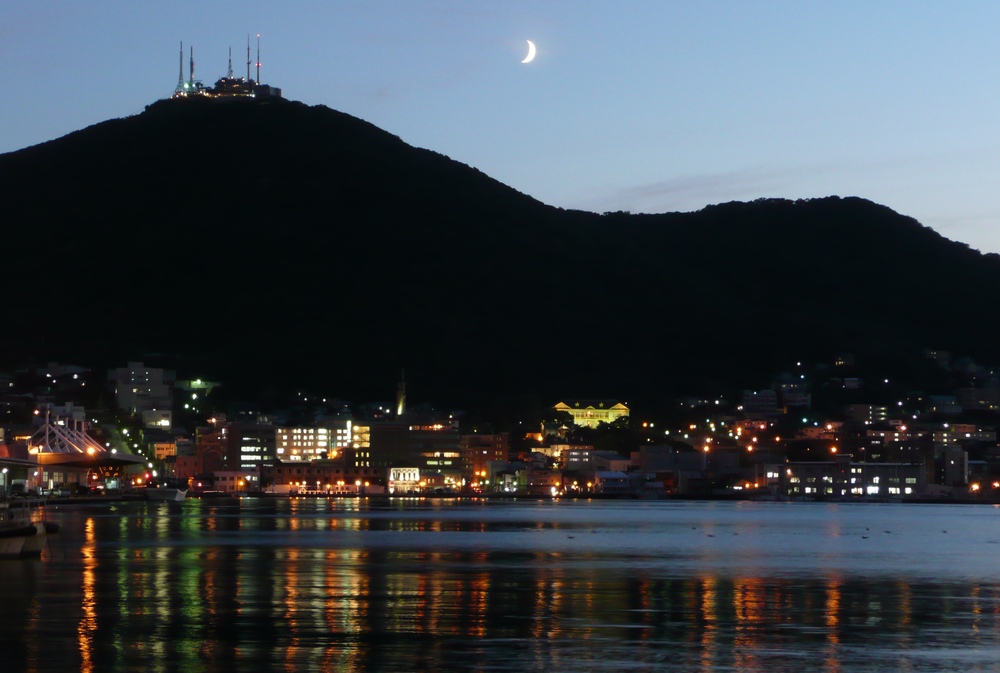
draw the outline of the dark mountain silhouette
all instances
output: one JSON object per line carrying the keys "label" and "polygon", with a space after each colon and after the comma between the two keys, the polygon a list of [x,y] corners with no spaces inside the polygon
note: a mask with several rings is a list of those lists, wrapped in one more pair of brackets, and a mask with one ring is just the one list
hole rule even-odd
{"label": "dark mountain silhouette", "polygon": [[158,353],[174,353],[192,374],[220,377],[251,389],[302,385],[340,395],[390,397],[401,368],[422,397],[454,401],[527,390],[548,396],[655,397],[661,393],[724,385],[750,386],[799,359],[828,358],[846,351],[902,370],[927,347],[947,349],[988,362],[999,362],[998,319],[990,301],[1000,288],[1000,257],[980,254],[880,205],[856,198],[729,203],[686,214],[644,215],[583,213],[552,208],[435,152],[417,149],[363,121],[326,108],[289,101],[160,101],[135,117],[105,122],[48,143],[0,156],[5,212],[2,251],[5,278],[2,365],[38,358],[113,364]]}

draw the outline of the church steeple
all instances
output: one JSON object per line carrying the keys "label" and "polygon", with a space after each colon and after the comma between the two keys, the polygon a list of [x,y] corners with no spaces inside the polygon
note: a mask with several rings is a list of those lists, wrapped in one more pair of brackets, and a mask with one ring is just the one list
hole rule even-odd
{"label": "church steeple", "polygon": [[405,386],[405,370],[402,370],[401,377],[397,390],[396,403],[396,413],[397,417],[403,416],[405,412],[406,393]]}

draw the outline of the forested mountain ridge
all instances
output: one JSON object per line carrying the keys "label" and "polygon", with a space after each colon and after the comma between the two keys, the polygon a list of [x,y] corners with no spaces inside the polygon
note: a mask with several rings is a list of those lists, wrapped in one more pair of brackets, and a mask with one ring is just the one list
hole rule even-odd
{"label": "forested mountain ridge", "polygon": [[403,367],[413,390],[450,400],[529,391],[545,396],[647,397],[706,386],[754,386],[795,359],[825,359],[847,352],[903,367],[926,348],[948,349],[987,362],[1000,362],[999,321],[991,299],[1000,288],[1000,259],[971,250],[885,207],[855,197],[727,203],[694,212],[656,215],[595,214],[549,207],[445,156],[413,147],[372,125],[334,110],[287,101],[168,100],[155,103],[137,116],[102,123],[47,143],[0,156],[5,211],[3,258],[8,289],[3,308],[5,365],[31,358],[84,360],[107,365],[153,352],[178,354],[184,366],[246,386],[320,386],[342,396],[390,394]]}

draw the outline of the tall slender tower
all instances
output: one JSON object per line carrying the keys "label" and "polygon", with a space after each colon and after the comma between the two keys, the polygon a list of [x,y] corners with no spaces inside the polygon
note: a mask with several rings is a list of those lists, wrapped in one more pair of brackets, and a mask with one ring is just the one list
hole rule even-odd
{"label": "tall slender tower", "polygon": [[251,56],[250,47],[250,34],[248,34],[247,41],[247,72],[246,79],[248,83],[251,81],[250,78]]}
{"label": "tall slender tower", "polygon": [[179,65],[179,77],[177,85],[175,89],[175,94],[183,93],[185,89],[185,83],[183,73],[183,43],[181,40],[180,44]]}
{"label": "tall slender tower", "polygon": [[192,92],[195,88],[194,69],[193,46],[190,49],[190,78],[189,85]]}
{"label": "tall slender tower", "polygon": [[257,34],[257,58],[256,65],[257,83],[260,84],[260,70],[261,66],[260,57],[260,36],[261,35]]}
{"label": "tall slender tower", "polygon": [[232,49],[230,46],[229,51],[229,57],[228,64],[227,79],[233,79],[232,58]]}

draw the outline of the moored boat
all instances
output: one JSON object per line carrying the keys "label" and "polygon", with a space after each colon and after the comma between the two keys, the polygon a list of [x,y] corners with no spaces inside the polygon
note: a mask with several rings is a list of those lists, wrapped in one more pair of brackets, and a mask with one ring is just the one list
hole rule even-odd
{"label": "moored boat", "polygon": [[36,529],[32,524],[27,526],[6,526],[0,527],[0,559],[9,558],[16,558],[21,556],[26,540],[30,537],[36,535]]}
{"label": "moored boat", "polygon": [[30,503],[18,503],[16,507],[11,500],[0,500],[0,558],[14,558],[24,556],[40,556],[45,540],[45,523],[32,523]]}
{"label": "moored boat", "polygon": [[25,557],[40,557],[44,548],[47,538],[46,528],[44,523],[38,522],[30,525],[34,532],[26,534],[24,538],[23,545],[20,551],[20,556]]}
{"label": "moored boat", "polygon": [[173,501],[178,502],[182,501],[187,497],[188,488],[179,488],[160,485],[162,486],[150,486],[145,489],[145,493],[148,500],[161,501]]}

